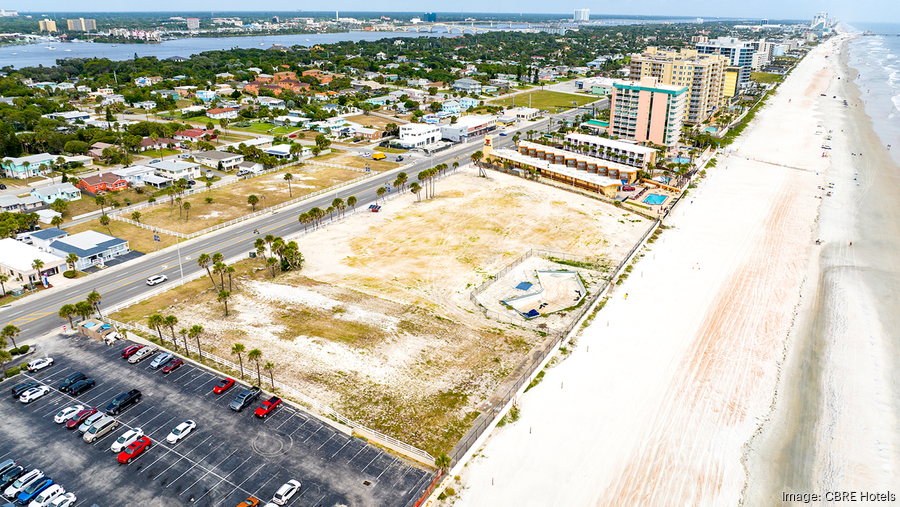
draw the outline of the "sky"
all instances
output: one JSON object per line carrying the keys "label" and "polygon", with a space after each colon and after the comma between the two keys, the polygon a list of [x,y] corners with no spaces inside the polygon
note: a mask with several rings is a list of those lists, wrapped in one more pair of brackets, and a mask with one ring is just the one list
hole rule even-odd
{"label": "sky", "polygon": [[[296,0],[269,0],[262,5],[248,3],[244,0],[195,0],[186,4],[183,0],[157,0],[152,3],[153,11],[184,11],[188,4],[191,11],[246,11],[250,5],[256,8],[263,7],[267,11],[297,11],[301,6],[311,10],[321,10],[324,6],[345,11],[371,11],[377,8],[392,12],[440,12],[452,4],[454,11],[475,12],[498,12],[571,13],[577,8],[589,8],[592,14],[686,16],[713,19],[718,16],[732,18],[811,19],[816,12],[824,11],[844,21],[867,21],[900,20],[900,3],[895,0],[752,0],[725,1],[719,0],[620,0],[599,2],[595,0],[564,0],[560,2],[548,2],[544,0],[498,0],[488,3],[478,0],[458,0],[450,4],[437,4],[432,0],[392,0],[375,3],[365,0],[337,0],[327,3],[301,3]],[[117,0],[18,0],[6,0],[4,9],[19,9],[21,13],[63,12],[107,12],[148,11],[148,3]]]}

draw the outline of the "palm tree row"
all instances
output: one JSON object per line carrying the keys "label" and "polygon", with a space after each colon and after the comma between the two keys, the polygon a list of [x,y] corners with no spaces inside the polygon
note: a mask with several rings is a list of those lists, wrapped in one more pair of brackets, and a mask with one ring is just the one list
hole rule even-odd
{"label": "palm tree row", "polygon": [[277,276],[277,272],[285,270],[297,270],[301,269],[304,258],[299,250],[299,246],[295,241],[285,242],[283,238],[268,235],[263,238],[257,238],[255,245],[257,256],[264,260],[265,266],[271,273],[273,278]]}
{"label": "palm tree row", "polygon": [[[262,351],[258,349],[252,349],[247,354],[247,359],[255,362],[257,368],[258,378],[258,384],[261,388],[262,383],[261,378],[260,360],[262,357]],[[243,361],[243,354],[245,351],[245,346],[240,343],[234,343],[231,350],[232,355],[237,356],[239,360],[240,373],[242,379],[244,378]],[[275,390],[274,379],[274,374],[275,364],[268,360],[261,368],[269,373],[272,388],[273,392]]]}
{"label": "palm tree row", "polygon": [[95,312],[102,317],[100,310],[100,303],[103,297],[95,290],[86,296],[85,300],[72,304],[66,304],[61,307],[58,312],[58,316],[69,321],[70,328],[74,329],[73,317],[80,317],[82,321],[87,319]]}

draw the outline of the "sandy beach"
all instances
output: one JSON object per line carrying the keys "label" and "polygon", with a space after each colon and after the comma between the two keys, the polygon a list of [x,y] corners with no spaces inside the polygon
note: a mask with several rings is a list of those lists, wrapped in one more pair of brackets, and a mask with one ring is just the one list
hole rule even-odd
{"label": "sandy beach", "polygon": [[896,296],[900,290],[900,268],[896,262],[900,239],[896,198],[900,189],[900,169],[884,147],[892,141],[878,139],[860,101],[860,91],[851,79],[858,73],[847,66],[846,44],[839,58],[832,57],[830,64],[842,80],[832,80],[827,95],[847,99],[851,106],[844,108],[839,101],[821,100],[835,132],[832,163],[826,177],[836,185],[835,197],[823,203],[816,235],[824,241],[814,252],[807,270],[797,322],[788,340],[789,345],[777,391],[777,401],[768,423],[752,442],[747,462],[749,478],[744,505],[767,506],[780,499],[783,492],[822,494],[827,491],[878,492],[896,491],[900,469],[900,437],[898,419],[900,404],[897,397],[900,319]]}
{"label": "sandy beach", "polygon": [[[815,224],[821,203],[843,207],[834,197],[821,198],[831,160],[822,156],[821,147],[829,129],[841,132],[830,106],[822,100],[837,76],[831,42],[814,49],[779,88],[728,153],[719,154],[717,167],[678,205],[660,240],[653,244],[564,361],[548,371],[542,383],[522,397],[520,420],[495,432],[480,453],[462,472],[464,487],[455,505],[658,506],[715,506],[740,504],[748,480],[744,462],[748,444],[770,417],[785,350],[811,257],[819,251]],[[834,192],[842,199],[849,198],[849,180]],[[844,242],[846,237],[822,237],[827,246]]]}

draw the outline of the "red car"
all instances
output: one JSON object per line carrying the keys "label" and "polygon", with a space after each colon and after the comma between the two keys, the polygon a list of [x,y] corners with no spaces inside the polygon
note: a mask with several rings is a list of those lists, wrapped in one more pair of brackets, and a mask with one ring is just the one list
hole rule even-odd
{"label": "red car", "polygon": [[263,402],[261,406],[256,409],[255,415],[260,418],[264,418],[272,412],[281,402],[281,398],[273,396],[271,398]]}
{"label": "red car", "polygon": [[144,436],[133,442],[124,450],[118,455],[118,459],[119,463],[126,464],[131,462],[136,457],[146,450],[150,448],[152,444],[150,439],[148,437]]}
{"label": "red car", "polygon": [[78,412],[68,420],[66,422],[66,427],[71,430],[76,428],[83,423],[85,419],[97,413],[98,409],[92,407],[88,407]]}
{"label": "red car", "polygon": [[623,191],[633,191],[637,189],[633,186],[628,185],[624,185],[622,188]]}
{"label": "red car", "polygon": [[224,392],[233,386],[235,382],[232,378],[224,378],[215,386],[213,390],[215,394],[220,394]]}
{"label": "red car", "polygon": [[183,360],[178,358],[172,358],[169,362],[162,370],[162,374],[167,374],[173,371],[179,367],[183,364]]}
{"label": "red car", "polygon": [[132,345],[127,347],[123,350],[121,354],[122,358],[126,358],[126,359],[135,353],[143,347],[142,345]]}

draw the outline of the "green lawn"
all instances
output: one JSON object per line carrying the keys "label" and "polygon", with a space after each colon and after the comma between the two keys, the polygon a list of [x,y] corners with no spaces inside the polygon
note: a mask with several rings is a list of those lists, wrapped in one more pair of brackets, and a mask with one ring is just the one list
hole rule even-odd
{"label": "green lawn", "polygon": [[292,127],[276,126],[272,124],[261,122],[252,122],[250,127],[239,127],[229,126],[229,131],[233,130],[276,135],[283,135],[288,134],[297,130],[297,127]]}
{"label": "green lawn", "polygon": [[[531,107],[554,112],[570,109],[576,105],[581,106],[598,100],[598,97],[588,96],[581,96],[544,90],[530,92],[521,94],[515,96],[515,105],[518,107],[529,107],[529,97]],[[509,97],[491,102],[491,104],[509,107],[513,105],[513,97]]]}
{"label": "green lawn", "polygon": [[174,149],[160,149],[158,150],[150,150],[142,152],[136,155],[143,156],[154,157],[154,158],[174,155],[180,153],[180,150]]}
{"label": "green lawn", "polygon": [[784,77],[780,74],[757,72],[751,72],[751,80],[761,83],[766,84],[775,83],[779,83],[783,81]]}

